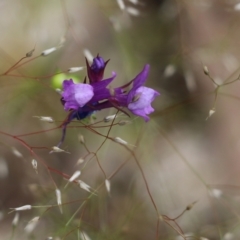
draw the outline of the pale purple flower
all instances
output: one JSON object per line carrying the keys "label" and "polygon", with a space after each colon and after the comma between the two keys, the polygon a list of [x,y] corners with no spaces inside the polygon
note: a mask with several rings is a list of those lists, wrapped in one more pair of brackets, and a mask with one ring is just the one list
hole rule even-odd
{"label": "pale purple flower", "polygon": [[137,88],[135,92],[135,94],[131,103],[128,104],[128,108],[133,114],[138,116],[143,117],[146,122],[150,119],[147,115],[153,112],[154,112],[154,110],[151,105],[151,103],[156,97],[160,95],[158,92],[152,89],[147,87],[142,86],[138,88]]}
{"label": "pale purple flower", "polygon": [[64,109],[67,110],[76,110],[81,107],[83,107],[86,103],[90,101],[94,95],[93,87],[91,85],[87,84],[83,84],[81,83],[75,84],[72,79],[68,80],[64,80],[63,85],[62,101],[64,104]]}
{"label": "pale purple flower", "polygon": [[[148,65],[149,64],[145,65],[142,71],[129,83],[115,90],[116,94],[115,98],[118,104],[121,106],[127,107],[133,114],[138,116],[143,117],[146,122],[150,119],[147,115],[153,112],[154,110],[151,105],[151,103],[156,97],[160,95],[158,92],[150,88],[146,87],[143,86],[147,79],[150,66]],[[125,93],[124,88],[128,87],[131,83],[133,84],[132,88],[130,90],[127,94]]]}

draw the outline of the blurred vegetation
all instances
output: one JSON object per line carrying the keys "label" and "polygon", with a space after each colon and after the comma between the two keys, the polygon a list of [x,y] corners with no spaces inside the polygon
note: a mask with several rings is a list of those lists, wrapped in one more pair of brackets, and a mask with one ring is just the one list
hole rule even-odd
{"label": "blurred vegetation", "polygon": [[[238,29],[240,2],[223,0],[183,1],[179,0],[159,1],[155,0],[141,1],[132,0],[116,1],[105,0],[97,1],[58,0],[46,1],[31,1],[1,0],[0,28],[1,32],[0,49],[1,64],[0,69],[0,147],[1,151],[0,160],[0,240],[36,239],[80,239],[84,240],[163,239],[236,240],[240,238],[239,225],[239,154],[240,119],[239,102],[239,33]],[[65,142],[61,147],[65,152],[48,154],[59,141],[62,133],[60,125],[67,117],[60,100],[61,96],[56,90],[64,79],[72,78],[77,82],[83,82],[86,75],[86,68],[78,72],[68,74],[68,68],[85,66],[86,51],[95,56],[99,53],[105,60],[110,59],[105,72],[106,78],[114,71],[118,74],[112,86],[119,86],[128,82],[138,74],[146,63],[150,63],[151,69],[146,85],[159,91],[162,95],[153,103],[155,110],[148,123],[134,116],[128,117],[121,113],[113,122],[103,122],[104,117],[117,113],[115,108],[94,113],[96,118],[80,122],[74,121],[67,130]],[[87,184],[84,189],[67,180],[77,171],[81,171],[80,180]],[[32,210],[19,211],[20,221],[16,221],[16,211],[11,212],[11,208],[16,208],[31,204]],[[39,121],[40,116],[49,116],[55,119],[53,123]],[[127,142],[127,146],[114,142],[116,136]],[[43,52],[52,48],[57,48],[50,55],[42,56]],[[129,124],[123,126],[111,124],[126,120]],[[110,180],[111,190],[107,192],[105,180]],[[56,188],[61,191],[61,202],[56,196]],[[37,159],[37,169],[33,168],[32,159]],[[80,133],[84,138],[84,143],[79,142]],[[24,58],[33,49],[32,56]],[[103,137],[109,133],[109,138]]]}

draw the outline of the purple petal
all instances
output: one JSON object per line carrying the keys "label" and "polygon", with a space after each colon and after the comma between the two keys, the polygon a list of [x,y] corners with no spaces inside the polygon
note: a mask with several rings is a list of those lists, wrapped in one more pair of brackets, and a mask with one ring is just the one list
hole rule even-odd
{"label": "purple petal", "polygon": [[92,99],[91,98],[91,102],[95,102],[110,98],[111,96],[110,92],[108,88],[106,88],[113,80],[116,76],[116,73],[114,72],[112,72],[112,77],[108,79],[102,80],[102,81],[91,84],[94,90],[94,95]]}
{"label": "purple petal", "polygon": [[97,55],[98,56],[93,59],[93,62],[90,67],[86,58],[86,62],[88,75],[89,80],[91,84],[94,83],[101,81],[103,78],[105,68],[109,60],[105,62],[103,58]]}
{"label": "purple petal", "polygon": [[76,109],[83,106],[88,102],[90,101],[94,94],[93,92],[93,88],[92,86],[88,84],[84,84],[80,83],[76,84],[73,83],[72,79],[68,80],[65,80],[63,83],[63,90],[64,90],[62,94],[63,100],[65,101],[64,108],[65,110]]}
{"label": "purple petal", "polygon": [[136,100],[128,104],[128,109],[134,114],[143,117],[147,122],[149,119],[149,117],[147,115],[153,112],[154,110],[151,105],[151,102],[159,95],[160,95],[157,91],[153,90],[153,89],[142,86],[137,89],[136,88],[135,95],[137,98]]}
{"label": "purple petal", "polygon": [[143,69],[132,81],[133,82],[133,86],[131,90],[129,91],[128,98],[128,103],[130,103],[135,95],[136,90],[142,86],[143,86],[147,79],[149,70],[150,69],[150,65],[146,64]]}

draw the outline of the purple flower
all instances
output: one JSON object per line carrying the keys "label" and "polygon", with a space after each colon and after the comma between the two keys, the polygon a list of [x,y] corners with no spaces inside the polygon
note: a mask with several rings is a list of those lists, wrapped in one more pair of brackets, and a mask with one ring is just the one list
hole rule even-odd
{"label": "purple flower", "polygon": [[142,86],[136,89],[134,97],[132,101],[128,104],[128,108],[133,114],[144,118],[146,122],[150,119],[147,115],[153,112],[154,112],[154,110],[151,105],[151,103],[155,98],[156,97],[160,95],[157,91],[153,90],[153,89]]}
{"label": "purple flower", "polygon": [[68,80],[64,80],[63,85],[62,101],[64,104],[64,109],[67,110],[76,110],[80,107],[83,107],[86,103],[90,101],[94,95],[93,87],[91,85],[87,84],[83,84],[81,83],[75,84],[72,79]]}
{"label": "purple flower", "polygon": [[[156,97],[160,95],[158,92],[150,88],[142,86],[146,82],[150,66],[149,65],[145,65],[143,69],[134,79],[124,86],[120,87],[115,90],[116,94],[115,98],[119,105],[126,107],[135,115],[142,117],[143,117],[146,122],[150,119],[147,115],[153,112],[154,110],[151,105],[151,103]],[[133,84],[132,88],[128,93],[127,95],[124,90],[124,89],[130,85],[131,83]]]}
{"label": "purple flower", "polygon": [[95,83],[101,81],[103,78],[105,68],[109,60],[108,60],[105,62],[103,58],[98,55],[93,60],[93,62],[90,67],[86,58],[86,62],[87,68],[88,76],[90,83]]}
{"label": "purple flower", "polygon": [[[109,85],[116,76],[115,72],[112,73],[112,77],[103,80],[104,71],[108,61],[105,62],[98,54],[93,60],[91,67],[86,59],[89,84],[83,83],[75,84],[72,79],[68,80],[64,80],[62,97],[61,101],[65,110],[70,110],[70,113],[62,125],[63,134],[61,140],[57,146],[59,147],[63,142],[66,134],[67,125],[74,119],[81,120],[91,115],[95,111],[113,107],[123,112],[128,115],[124,108],[125,107],[135,115],[142,117],[146,122],[150,119],[148,115],[154,111],[151,105],[152,101],[160,94],[153,89],[143,86],[146,82],[149,70],[149,65],[145,65],[142,71],[130,82],[120,87],[112,89],[110,93]],[[132,87],[129,91],[128,89],[131,84]]]}

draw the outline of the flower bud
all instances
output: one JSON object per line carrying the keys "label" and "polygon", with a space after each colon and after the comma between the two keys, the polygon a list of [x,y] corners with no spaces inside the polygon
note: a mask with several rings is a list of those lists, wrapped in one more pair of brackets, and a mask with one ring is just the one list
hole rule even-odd
{"label": "flower bud", "polygon": [[32,163],[32,166],[36,173],[38,173],[37,166],[37,162],[34,158],[31,163]]}
{"label": "flower bud", "polygon": [[74,172],[74,173],[69,180],[69,182],[72,182],[80,176],[81,172],[82,171],[78,171]]}
{"label": "flower bud", "polygon": [[52,152],[51,150],[50,153],[54,152],[58,153],[63,152],[70,154],[70,152],[68,152],[56,146],[53,146],[52,148]]}
{"label": "flower bud", "polygon": [[26,205],[16,208],[10,208],[16,211],[22,211],[29,210],[33,207],[30,205]]}
{"label": "flower bud", "polygon": [[103,58],[98,55],[93,60],[93,62],[90,67],[87,58],[86,61],[88,76],[90,83],[93,83],[101,81],[103,78],[105,68],[109,60],[105,62]]}
{"label": "flower bud", "polygon": [[37,118],[41,121],[43,121],[47,122],[52,123],[54,122],[53,118],[49,116],[32,116],[36,118]]}
{"label": "flower bud", "polygon": [[71,73],[77,72],[82,70],[85,68],[83,67],[72,67],[68,69],[68,72]]}
{"label": "flower bud", "polygon": [[124,0],[117,0],[117,2],[119,6],[120,9],[123,10],[125,9],[125,5],[123,1]]}
{"label": "flower bud", "polygon": [[57,201],[57,203],[59,207],[61,214],[62,212],[62,205],[61,207],[62,203],[61,196],[61,191],[58,189],[55,190]]}
{"label": "flower bud", "polygon": [[115,137],[114,140],[114,141],[123,145],[127,145],[128,143],[124,140],[119,137]]}
{"label": "flower bud", "polygon": [[31,220],[30,220],[24,229],[26,233],[31,234],[29,233],[33,233],[32,232],[35,228],[37,224],[40,217],[36,216],[38,217],[35,217]]}
{"label": "flower bud", "polygon": [[54,47],[43,51],[41,54],[41,56],[46,56],[57,50],[57,49],[58,48]]}
{"label": "flower bud", "polygon": [[204,74],[208,76],[209,75],[209,71],[207,66],[204,66],[203,68]]}
{"label": "flower bud", "polygon": [[109,180],[107,179],[106,178],[105,183],[106,189],[109,194],[110,192],[111,185]]}

